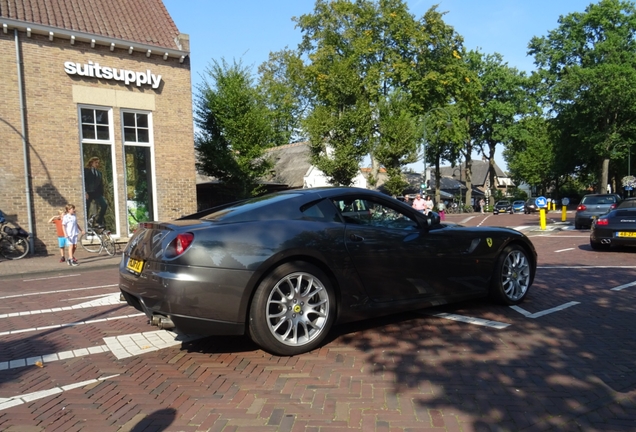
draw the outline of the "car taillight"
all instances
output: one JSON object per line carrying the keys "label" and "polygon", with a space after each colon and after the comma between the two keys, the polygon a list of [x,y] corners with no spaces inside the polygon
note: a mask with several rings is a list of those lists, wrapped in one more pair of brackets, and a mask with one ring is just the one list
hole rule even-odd
{"label": "car taillight", "polygon": [[610,210],[611,210],[615,209],[617,205],[618,204],[614,203],[612,205],[611,203]]}
{"label": "car taillight", "polygon": [[584,211],[588,208],[585,205],[581,204],[577,207],[577,211]]}
{"label": "car taillight", "polygon": [[604,226],[609,224],[609,220],[607,219],[601,218],[596,220],[596,225],[604,225]]}
{"label": "car taillight", "polygon": [[176,238],[172,240],[166,249],[165,257],[172,258],[177,257],[184,253],[188,248],[193,241],[194,237],[194,233],[179,233]]}

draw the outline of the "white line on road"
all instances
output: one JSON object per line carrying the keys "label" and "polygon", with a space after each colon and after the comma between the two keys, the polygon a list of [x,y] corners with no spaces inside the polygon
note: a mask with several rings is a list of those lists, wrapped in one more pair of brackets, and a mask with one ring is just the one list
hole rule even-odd
{"label": "white line on road", "polygon": [[435,316],[441,318],[447,319],[455,321],[484,326],[500,329],[507,328],[510,324],[495,321],[472,317],[446,313],[432,313],[424,312],[425,315]]}
{"label": "white line on road", "polygon": [[119,376],[119,374],[84,381],[67,385],[25,394],[11,397],[9,398],[0,398],[0,411],[26,403],[30,402],[77,388],[97,383]]}
{"label": "white line on road", "polygon": [[39,363],[42,365],[55,361],[81,357],[93,354],[100,354],[106,352],[111,352],[116,356],[118,360],[182,344],[203,337],[199,335],[189,335],[181,334],[165,330],[159,330],[157,331],[131,334],[104,338],[105,345],[94,346],[66,351],[62,352],[0,362],[0,371],[35,365]]}
{"label": "white line on road", "polygon": [[93,286],[91,287],[79,288],[60,290],[48,291],[42,292],[26,293],[14,295],[0,297],[0,300],[15,298],[31,296],[39,296],[47,294],[55,294],[78,291],[98,289],[114,287],[118,286],[118,284],[110,284],[108,285]]}
{"label": "white line on road", "polygon": [[41,327],[22,329],[11,330],[3,332],[0,332],[0,336],[4,336],[16,334],[23,333],[38,331],[43,331],[53,329],[59,329],[67,327],[72,327],[82,325],[93,324],[103,322],[107,322],[116,320],[123,319],[135,318],[141,316],[145,316],[145,313],[138,313],[136,314],[126,315],[92,320],[68,323],[52,325],[45,326]]}
{"label": "white line on road", "polygon": [[566,251],[574,250],[574,248],[565,248],[567,249],[556,250],[555,253],[558,253]]}
{"label": "white line on road", "polygon": [[619,291],[629,287],[636,286],[636,282],[633,282],[631,283],[626,284],[616,287],[610,289],[614,291]]}
{"label": "white line on road", "polygon": [[26,316],[64,311],[76,310],[94,307],[108,306],[126,304],[126,303],[119,300],[121,294],[117,293],[108,294],[99,299],[71,306],[58,307],[54,308],[30,311],[15,312],[4,314],[0,314],[0,319],[22,316]]}
{"label": "white line on road", "polygon": [[510,308],[520,313],[528,318],[536,318],[555,312],[568,308],[575,305],[580,304],[580,302],[570,302],[560,306],[534,313],[529,312],[525,310],[518,306],[510,306]]}
{"label": "white line on road", "polygon": [[72,274],[68,275],[58,276],[42,278],[27,279],[21,280],[24,282],[38,281],[45,280],[58,279],[62,278],[75,277],[81,276],[81,274]]}

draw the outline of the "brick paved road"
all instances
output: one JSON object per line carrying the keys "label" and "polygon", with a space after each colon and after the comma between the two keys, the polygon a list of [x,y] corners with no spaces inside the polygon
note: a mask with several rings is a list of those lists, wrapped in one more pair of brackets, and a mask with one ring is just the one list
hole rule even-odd
{"label": "brick paved road", "polygon": [[[338,327],[321,350],[286,359],[269,355],[242,338],[204,338],[169,346],[137,311],[118,302],[116,270],[112,268],[82,273],[81,266],[69,273],[39,280],[7,279],[0,281],[0,430],[7,431],[161,431],[338,431],[342,430],[387,431],[632,431],[636,430],[636,342],[632,330],[636,309],[636,251],[602,253],[590,251],[587,232],[570,230],[532,235],[540,257],[538,275],[529,298],[517,310],[478,301]],[[521,222],[525,215],[499,215],[498,224],[514,216]],[[510,324],[504,328],[491,327],[486,323]],[[447,313],[447,319],[430,313]]]}

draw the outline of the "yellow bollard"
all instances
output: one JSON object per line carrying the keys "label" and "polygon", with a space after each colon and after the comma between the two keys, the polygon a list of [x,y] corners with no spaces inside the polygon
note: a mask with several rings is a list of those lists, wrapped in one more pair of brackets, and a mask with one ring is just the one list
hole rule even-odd
{"label": "yellow bollard", "polygon": [[562,207],[562,216],[561,218],[562,222],[565,222],[567,218],[566,214],[566,210],[567,208],[564,204]]}
{"label": "yellow bollard", "polygon": [[545,208],[540,208],[540,226],[541,230],[545,230],[546,228],[546,212]]}

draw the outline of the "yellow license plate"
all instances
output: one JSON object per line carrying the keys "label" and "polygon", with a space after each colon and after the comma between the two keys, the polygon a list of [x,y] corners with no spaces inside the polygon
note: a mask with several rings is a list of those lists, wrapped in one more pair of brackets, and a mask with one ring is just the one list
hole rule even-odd
{"label": "yellow license plate", "polygon": [[130,258],[128,261],[127,265],[127,269],[135,273],[141,273],[142,269],[143,269],[144,261],[142,260],[137,260]]}
{"label": "yellow license plate", "polygon": [[636,232],[618,232],[617,235],[619,237],[636,237]]}

